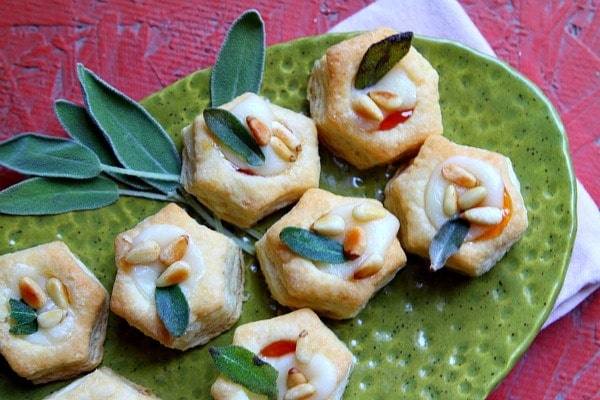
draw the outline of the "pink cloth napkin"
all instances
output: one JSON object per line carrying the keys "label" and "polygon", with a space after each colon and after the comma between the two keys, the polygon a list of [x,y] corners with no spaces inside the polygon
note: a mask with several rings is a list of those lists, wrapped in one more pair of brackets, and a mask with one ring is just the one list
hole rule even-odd
{"label": "pink cloth napkin", "polygon": [[[463,43],[485,54],[494,55],[493,50],[470,19],[460,4],[453,0],[378,0],[332,28],[329,32],[340,32],[372,29],[381,26],[388,26],[399,31],[412,31],[419,35],[443,38]],[[570,311],[600,286],[600,247],[597,242],[600,237],[600,213],[593,200],[582,185],[577,180],[577,215],[586,217],[578,219],[578,227],[572,256],[562,289],[559,294],[554,307],[544,325],[547,326]]]}

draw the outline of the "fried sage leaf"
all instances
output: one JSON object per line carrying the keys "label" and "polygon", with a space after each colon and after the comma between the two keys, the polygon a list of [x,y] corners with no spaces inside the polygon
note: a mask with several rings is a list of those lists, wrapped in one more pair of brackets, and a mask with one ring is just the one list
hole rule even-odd
{"label": "fried sage leaf", "polygon": [[371,86],[377,82],[388,72],[407,54],[410,49],[413,36],[413,32],[402,32],[388,37],[370,46],[364,55],[359,66],[355,79],[354,85],[356,89],[362,89]]}
{"label": "fried sage leaf", "polygon": [[202,112],[207,126],[212,133],[218,138],[221,143],[233,151],[241,158],[251,166],[259,166],[263,165],[265,161],[265,157],[261,149],[249,131],[233,114],[226,110],[219,108],[207,108]]}
{"label": "fried sage leaf", "polygon": [[59,214],[72,211],[96,209],[113,203],[118,199],[119,191],[117,184],[111,180],[101,177],[83,180],[54,179],[41,177],[35,177],[20,182],[0,191],[0,213],[15,215],[46,215]]}
{"label": "fried sage leaf", "polygon": [[436,271],[442,268],[448,259],[458,251],[464,240],[470,228],[470,223],[462,218],[453,218],[445,222],[434,236],[430,245],[429,252],[429,256],[431,263],[430,268],[432,271]]}
{"label": "fried sage leaf", "polygon": [[277,385],[278,371],[272,366],[244,347],[232,345],[221,347],[213,347],[209,348],[209,352],[218,371],[236,383],[245,387],[252,392],[261,395],[265,395],[270,399],[277,399]]}
{"label": "fried sage leaf", "polygon": [[314,261],[334,264],[338,264],[346,262],[347,258],[344,251],[343,245],[335,240],[322,235],[318,234],[306,229],[295,227],[286,227],[280,231],[280,240],[293,252],[303,257]]}
{"label": "fried sage leaf", "polygon": [[14,324],[9,328],[9,333],[16,335],[28,335],[36,332],[38,328],[36,311],[23,301],[12,298],[9,300],[10,312],[10,316]]}
{"label": "fried sage leaf", "polygon": [[[102,133],[89,116],[85,108],[71,102],[64,100],[57,100],[54,104],[54,108],[55,114],[62,126],[71,138],[86,146],[96,154],[102,164],[119,167],[120,164],[113,153],[108,143],[105,139]],[[137,189],[150,190],[151,186],[147,185],[140,179],[122,174],[104,171],[110,176],[121,182],[133,187]]]}
{"label": "fried sage leaf", "polygon": [[255,10],[249,10],[244,13],[233,23],[228,32],[220,50],[215,64],[211,73],[210,87],[211,107],[217,107],[230,101],[240,95],[247,92],[258,93],[261,86],[264,69],[265,53],[265,33],[263,21],[259,13]]}
{"label": "fried sage leaf", "polygon": [[89,115],[100,129],[111,146],[116,157],[124,167],[134,170],[147,172],[173,175],[173,180],[163,180],[144,178],[145,182],[165,193],[175,192],[179,186],[178,178],[181,170],[181,160],[173,142],[164,130],[152,116],[139,104],[108,84],[82,65],[78,63],[77,70],[83,93],[85,105]]}
{"label": "fried sage leaf", "polygon": [[161,320],[171,335],[175,337],[181,336],[185,331],[189,323],[189,304],[179,285],[173,285],[166,287],[156,287],[155,294],[155,299],[158,315]]}
{"label": "fried sage leaf", "polygon": [[101,173],[101,165],[99,159],[91,150],[77,142],[67,139],[47,136],[34,133],[23,133],[0,143],[0,164],[8,168],[26,175],[42,176],[60,178],[85,179],[95,177]]}

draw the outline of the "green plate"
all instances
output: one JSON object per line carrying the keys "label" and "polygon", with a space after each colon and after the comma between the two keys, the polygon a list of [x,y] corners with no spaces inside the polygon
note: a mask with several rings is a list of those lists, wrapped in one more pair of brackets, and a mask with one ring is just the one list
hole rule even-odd
{"label": "green plate", "polygon": [[[502,379],[533,340],[552,307],[563,281],[572,250],[575,228],[575,185],[564,129],[553,107],[536,87],[505,64],[454,43],[417,37],[413,43],[439,72],[441,105],[446,136],[457,142],[499,151],[512,159],[521,183],[531,225],[522,240],[487,274],[475,280],[445,271],[428,273],[425,262],[414,257],[387,287],[380,291],[356,318],[345,321],[325,321],[355,354],[357,361],[344,397],[348,399],[381,398],[468,399],[485,398]],[[110,292],[115,274],[113,238],[165,204],[148,200],[123,198],[113,205],[99,210],[44,217],[0,217],[0,253],[7,253],[57,239],[63,240],[96,274]],[[103,363],[137,383],[148,387],[164,399],[188,399],[209,398],[209,388],[217,375],[208,352],[208,346],[230,344],[232,330],[205,345],[186,352],[166,349],[111,313]],[[269,48],[262,94],[276,103],[302,112],[309,110],[305,96],[307,79],[314,60],[321,56],[327,47],[349,36],[337,34],[299,39]],[[182,145],[179,130],[201,112],[208,102],[209,69],[194,73],[142,101],[170,133],[178,146]],[[393,170],[383,167],[360,173],[322,150],[322,187],[341,194],[382,198],[382,189]],[[246,290],[248,297],[240,323],[263,319],[284,311],[270,297],[256,262],[248,259]],[[4,360],[0,360],[0,398],[38,399],[67,383],[63,382],[34,386],[12,372]],[[258,229],[265,229],[270,221],[265,221]]]}

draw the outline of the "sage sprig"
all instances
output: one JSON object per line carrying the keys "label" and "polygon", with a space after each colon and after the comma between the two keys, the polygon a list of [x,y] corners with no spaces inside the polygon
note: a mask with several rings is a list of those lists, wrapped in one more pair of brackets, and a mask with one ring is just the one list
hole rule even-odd
{"label": "sage sprig", "polygon": [[363,56],[356,75],[354,85],[356,89],[362,89],[374,85],[402,59],[407,54],[410,49],[413,36],[413,32],[402,32],[388,37],[371,45]]}
{"label": "sage sprig", "polygon": [[155,302],[158,316],[172,336],[177,337],[183,335],[189,323],[189,315],[190,311],[188,302],[179,285],[173,285],[166,287],[156,287],[155,294]]}
{"label": "sage sprig", "polygon": [[470,225],[469,221],[459,218],[453,218],[446,221],[435,234],[429,248],[430,268],[432,271],[436,271],[442,268],[450,257],[457,253],[465,238],[470,228]]}
{"label": "sage sprig", "polygon": [[292,251],[298,255],[307,259],[319,262],[338,264],[346,262],[348,259],[344,251],[343,244],[325,236],[316,233],[306,229],[295,227],[286,227],[281,230],[279,237],[281,241]]}
{"label": "sage sprig", "polygon": [[207,126],[212,133],[216,136],[221,143],[232,150],[251,166],[260,166],[264,164],[265,160],[265,156],[257,142],[249,131],[233,114],[226,110],[219,108],[207,108],[202,112]]}
{"label": "sage sprig", "polygon": [[10,316],[14,324],[9,328],[9,333],[16,335],[28,335],[36,332],[38,328],[37,318],[37,314],[34,309],[21,300],[11,298],[9,300],[10,312]]}
{"label": "sage sprig", "polygon": [[236,383],[245,387],[252,392],[261,395],[266,395],[268,399],[272,400],[277,399],[278,392],[277,385],[278,371],[272,366],[244,347],[232,345],[221,347],[213,347],[209,348],[209,352],[218,371]]}
{"label": "sage sprig", "polygon": [[246,92],[258,93],[261,86],[264,69],[265,56],[266,52],[264,23],[259,13],[255,10],[247,10],[231,26],[225,38],[211,73],[210,85],[211,107],[218,107],[230,101],[234,98]]}

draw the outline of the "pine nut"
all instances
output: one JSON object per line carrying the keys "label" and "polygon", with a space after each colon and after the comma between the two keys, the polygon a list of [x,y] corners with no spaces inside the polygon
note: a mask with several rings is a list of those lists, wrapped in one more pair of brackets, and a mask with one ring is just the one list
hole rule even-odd
{"label": "pine nut", "polygon": [[301,151],[302,145],[299,139],[294,135],[292,131],[279,121],[273,121],[272,126],[273,131],[273,135],[277,137],[290,149],[297,153]]}
{"label": "pine nut", "polygon": [[458,206],[460,210],[465,210],[476,206],[484,200],[488,193],[486,188],[483,186],[476,186],[461,194],[458,198]]}
{"label": "pine nut", "polygon": [[22,300],[28,305],[32,308],[36,310],[44,306],[47,300],[46,294],[40,286],[32,278],[28,277],[23,277],[19,280],[18,284],[21,295]]}
{"label": "pine nut", "polygon": [[333,214],[326,214],[318,219],[312,224],[311,229],[316,232],[323,235],[328,236],[335,236],[341,233],[345,230],[345,221],[341,216]]}
{"label": "pine nut", "polygon": [[190,239],[188,235],[181,235],[176,239],[169,243],[160,253],[159,259],[164,265],[168,266],[182,259],[187,251]]}
{"label": "pine nut", "polygon": [[502,210],[496,207],[486,206],[481,207],[476,207],[468,209],[461,213],[461,217],[467,220],[472,223],[489,226],[497,225],[501,222],[503,218],[503,214]]}
{"label": "pine nut", "polygon": [[304,383],[287,390],[283,398],[285,400],[302,400],[307,398],[313,395],[316,391],[316,387],[310,383]]}
{"label": "pine nut", "polygon": [[184,261],[179,260],[175,262],[165,269],[162,273],[157,279],[155,283],[156,287],[166,287],[181,283],[190,277],[192,268],[190,264]]}
{"label": "pine nut", "polygon": [[270,142],[271,146],[279,158],[285,161],[290,162],[295,162],[298,156],[289,148],[285,144],[281,139],[275,136],[272,136]]}
{"label": "pine nut", "polygon": [[384,260],[382,256],[378,254],[371,254],[367,259],[362,262],[357,270],[353,273],[353,278],[357,280],[367,278],[374,275],[381,270],[383,266]]}
{"label": "pine nut", "polygon": [[146,240],[136,245],[130,249],[125,257],[126,261],[132,264],[146,264],[154,262],[157,260],[160,254],[160,247],[158,243],[152,240]]}
{"label": "pine nut", "polygon": [[449,184],[446,188],[444,192],[443,205],[443,211],[446,216],[454,216],[458,211],[458,194],[456,188],[453,184]]}
{"label": "pine nut", "polygon": [[352,100],[352,107],[355,112],[368,119],[376,121],[382,121],[384,117],[383,113],[376,103],[367,95],[363,94],[357,94]]}
{"label": "pine nut", "polygon": [[66,315],[67,311],[63,309],[57,308],[58,309],[53,309],[42,313],[38,315],[37,320],[39,327],[45,329],[49,329],[54,327],[58,325],[63,319]]}
{"label": "pine nut", "polygon": [[46,290],[51,299],[56,305],[58,307],[62,309],[68,309],[69,305],[69,299],[67,290],[65,285],[58,279],[53,277],[49,279],[46,285]]}
{"label": "pine nut", "polygon": [[296,346],[295,355],[296,359],[302,364],[307,364],[311,361],[314,354],[314,351],[311,344],[311,340],[306,330],[304,330],[300,333],[296,342]]}
{"label": "pine nut", "polygon": [[382,218],[387,215],[387,211],[382,207],[377,206],[364,202],[355,206],[352,211],[352,216],[358,221],[363,222],[367,222]]}
{"label": "pine nut", "polygon": [[448,181],[457,185],[461,187],[468,188],[474,188],[477,184],[477,178],[471,173],[464,168],[458,165],[453,163],[449,163],[444,166],[441,171],[442,176]]}
{"label": "pine nut", "polygon": [[289,369],[288,374],[286,380],[286,385],[288,389],[292,388],[301,384],[307,383],[308,381],[304,374],[297,369],[293,367]]}
{"label": "pine nut", "polygon": [[399,109],[402,105],[403,98],[398,94],[386,91],[369,91],[368,95],[378,106],[385,110],[389,111],[393,111]]}
{"label": "pine nut", "polygon": [[253,116],[249,116],[246,118],[246,122],[255,140],[259,146],[265,146],[269,144],[271,137],[272,133],[268,125],[259,119]]}
{"label": "pine nut", "polygon": [[355,259],[359,257],[363,254],[366,249],[367,245],[367,240],[365,230],[358,226],[354,226],[347,230],[343,245],[345,254],[351,259]]}

